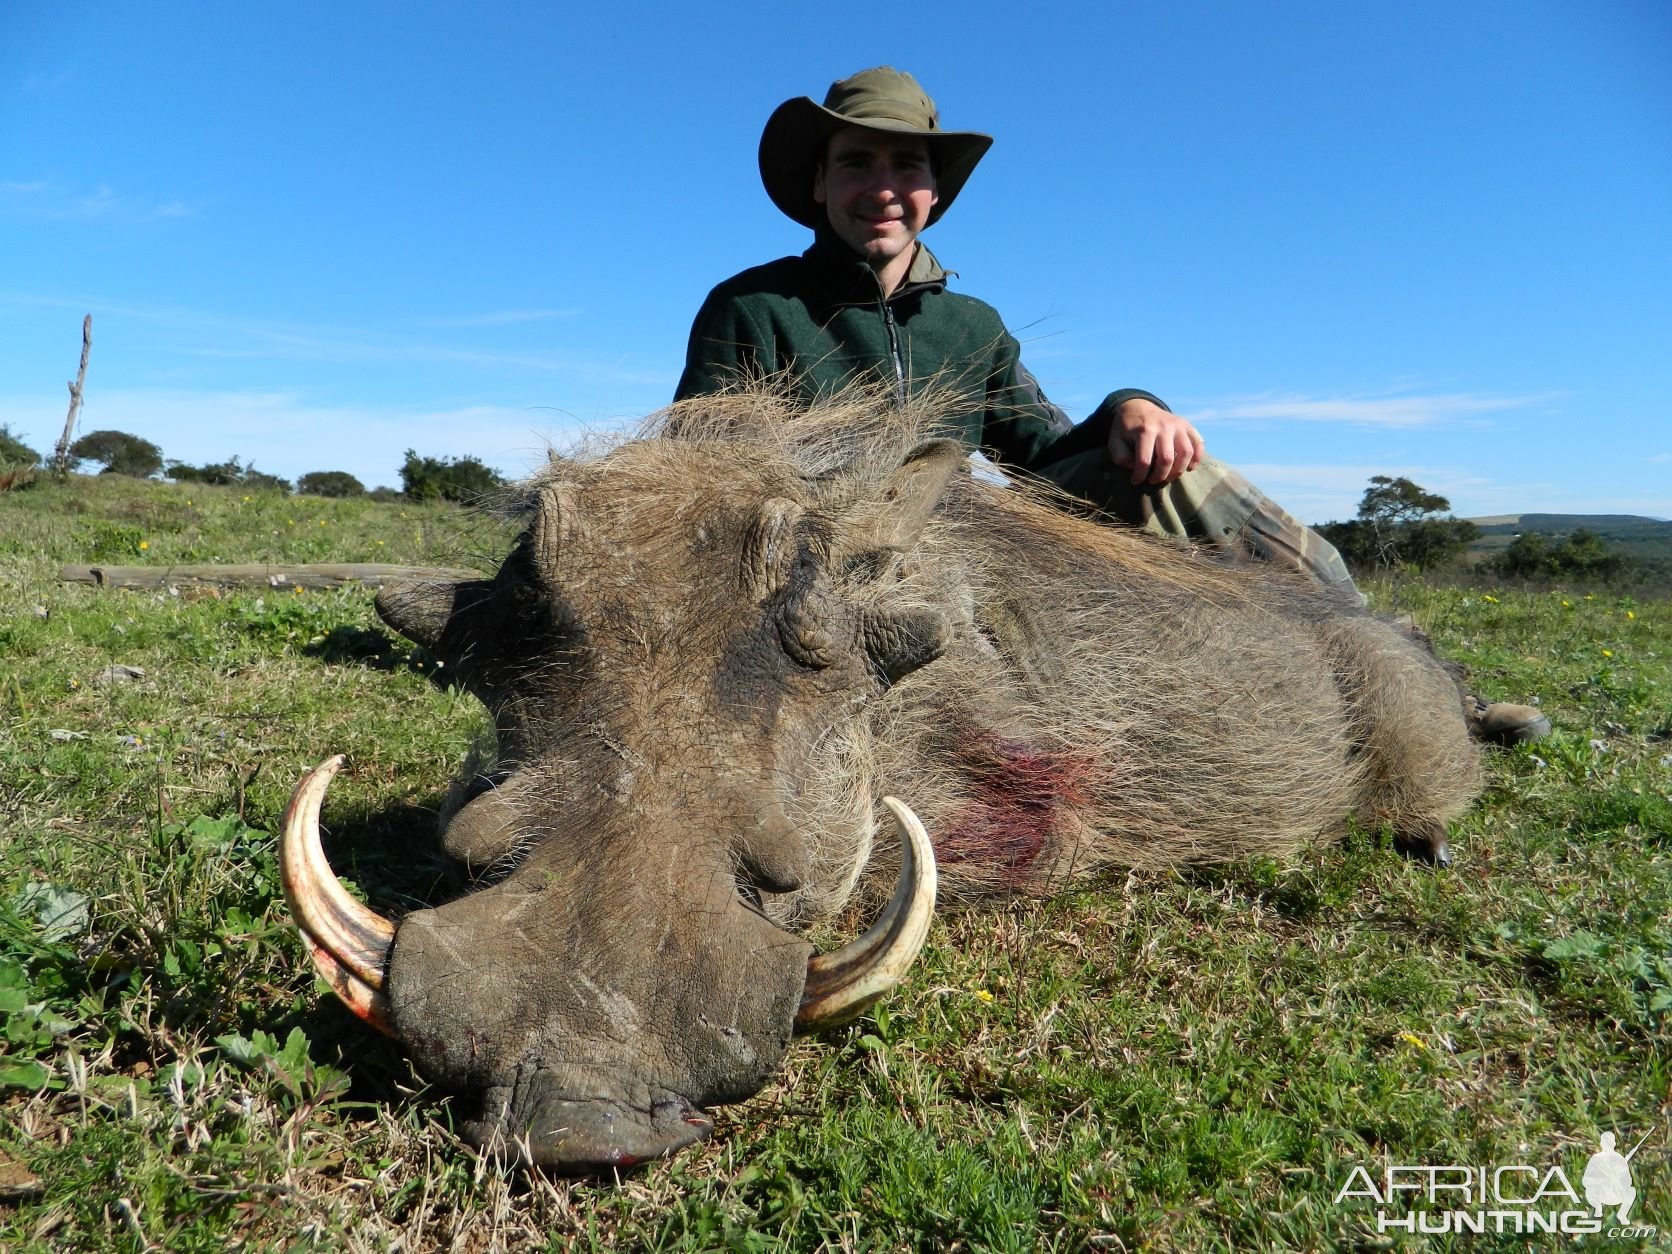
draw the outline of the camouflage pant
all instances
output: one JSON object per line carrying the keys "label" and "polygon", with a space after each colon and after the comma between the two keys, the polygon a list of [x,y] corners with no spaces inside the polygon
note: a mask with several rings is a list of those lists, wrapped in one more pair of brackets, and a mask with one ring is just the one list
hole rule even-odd
{"label": "camouflage pant", "polygon": [[1208,456],[1197,467],[1164,487],[1135,487],[1129,483],[1129,470],[1114,465],[1104,449],[1094,449],[1062,459],[1037,472],[1102,513],[1159,535],[1231,550],[1307,574],[1321,585],[1335,587],[1362,601],[1339,554],[1326,540],[1287,513],[1234,469]]}

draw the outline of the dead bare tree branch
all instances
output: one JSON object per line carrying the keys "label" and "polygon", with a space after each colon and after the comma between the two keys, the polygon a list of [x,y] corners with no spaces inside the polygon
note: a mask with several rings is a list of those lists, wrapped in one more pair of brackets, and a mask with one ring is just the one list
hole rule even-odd
{"label": "dead bare tree branch", "polygon": [[67,473],[69,452],[75,426],[83,400],[83,390],[90,352],[92,316],[89,312],[84,318],[82,333],[82,347],[78,372],[75,381],[67,384],[70,394],[70,403],[64,431],[55,449],[53,465],[54,473],[61,478]]}

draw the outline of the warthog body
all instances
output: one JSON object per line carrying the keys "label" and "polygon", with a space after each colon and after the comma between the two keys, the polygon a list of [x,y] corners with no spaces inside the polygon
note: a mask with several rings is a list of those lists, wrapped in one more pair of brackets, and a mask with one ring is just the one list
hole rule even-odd
{"label": "warthog body", "polygon": [[769,395],[691,401],[608,453],[554,465],[527,486],[528,528],[493,580],[384,589],[377,605],[391,625],[433,650],[494,712],[502,752],[497,785],[465,805],[444,831],[444,847],[484,875],[476,892],[402,920],[387,959],[387,1020],[423,1069],[466,1101],[468,1135],[540,1162],[569,1166],[637,1161],[690,1141],[708,1128],[701,1107],[753,1094],[776,1070],[793,1029],[811,948],[796,932],[892,872],[893,848],[870,857],[880,795],[899,795],[920,814],[934,842],[944,896],[1046,892],[1112,864],[1153,865],[1276,853],[1340,835],[1350,814],[1432,850],[1477,791],[1477,764],[1451,676],[1405,636],[1293,576],[1214,559],[1067,514],[1030,493],[973,478],[958,447],[933,440],[932,416],[851,397],[804,414]]}

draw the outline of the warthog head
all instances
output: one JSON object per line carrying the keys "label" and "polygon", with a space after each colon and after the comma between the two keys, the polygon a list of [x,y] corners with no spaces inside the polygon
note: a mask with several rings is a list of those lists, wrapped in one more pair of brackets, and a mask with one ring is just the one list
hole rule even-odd
{"label": "warthog head", "polygon": [[863,784],[847,801],[856,838],[832,873],[829,851],[809,849],[798,815],[809,805],[815,762],[892,682],[940,655],[950,631],[945,615],[900,593],[899,555],[921,530],[964,454],[951,442],[923,444],[862,493],[836,492],[725,447],[682,448],[675,461],[655,442],[626,446],[594,466],[559,465],[532,485],[527,527],[492,580],[384,588],[377,607],[388,623],[435,654],[493,713],[504,773],[451,820],[443,845],[483,875],[475,892],[391,924],[360,906],[334,880],[317,843],[320,800],[341,759],[322,765],[299,786],[284,827],[286,889],[318,966],[352,1008],[399,1039],[425,1073],[462,1096],[470,1139],[522,1160],[566,1168],[630,1164],[696,1140],[710,1128],[703,1107],[753,1095],[776,1071],[794,1029],[851,1017],[895,981],[923,941],[934,899],[934,857],[915,817],[890,799],[905,846],[899,890],[874,929],[839,953],[812,958],[809,944],[784,926],[804,894],[835,876],[850,888],[869,849],[872,803]]}

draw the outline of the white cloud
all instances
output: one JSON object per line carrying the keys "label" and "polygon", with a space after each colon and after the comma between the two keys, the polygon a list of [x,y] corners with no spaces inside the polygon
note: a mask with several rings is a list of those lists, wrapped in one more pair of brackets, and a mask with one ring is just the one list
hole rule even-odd
{"label": "white cloud", "polygon": [[1550,498],[1550,484],[1498,484],[1474,471],[1453,466],[1362,464],[1311,465],[1280,463],[1241,463],[1236,469],[1288,512],[1309,523],[1346,520],[1355,516],[1364,492],[1373,476],[1405,477],[1448,499],[1459,517],[1527,511],[1544,508],[1533,503]]}
{"label": "white cloud", "polygon": [[1555,399],[1553,394],[1506,396],[1455,393],[1377,397],[1334,396],[1321,398],[1296,395],[1228,399],[1192,407],[1192,417],[1207,420],[1261,420],[1333,423],[1380,428],[1403,429],[1455,423],[1505,411],[1523,409]]}
{"label": "white cloud", "polygon": [[49,73],[39,72],[27,74],[21,81],[19,85],[22,91],[31,93],[48,91],[64,85],[75,78],[75,70],[66,67]]}
{"label": "white cloud", "polygon": [[1242,463],[1236,469],[1288,512],[1309,524],[1352,519],[1372,476],[1406,477],[1449,500],[1455,516],[1475,518],[1534,512],[1563,513],[1630,514],[1659,518],[1672,517],[1672,498],[1663,493],[1642,493],[1632,496],[1556,481],[1497,481],[1472,469],[1449,465],[1433,465]]}
{"label": "white cloud", "polygon": [[579,316],[583,311],[577,308],[565,309],[538,309],[497,311],[482,314],[451,317],[438,317],[425,320],[426,325],[457,328],[503,326]]}
{"label": "white cloud", "polygon": [[108,185],[102,184],[91,190],[67,188],[39,180],[0,182],[0,214],[35,221],[100,221],[130,223],[197,216],[198,207],[178,198],[160,201],[119,193]]}
{"label": "white cloud", "polygon": [[[607,387],[629,399],[648,392],[658,406],[672,392],[677,375],[668,369],[642,368],[603,354],[578,351],[496,349],[449,345],[444,337],[412,338],[401,328],[284,323],[175,306],[123,304],[89,296],[75,300],[0,290],[0,315],[11,305],[23,309],[46,307],[93,312],[96,321],[109,314],[166,330],[179,339],[149,346],[154,355],[219,360],[259,360],[378,366],[465,366],[499,372],[522,370],[558,375],[593,388]],[[556,318],[580,311],[550,310],[537,312]]]}

